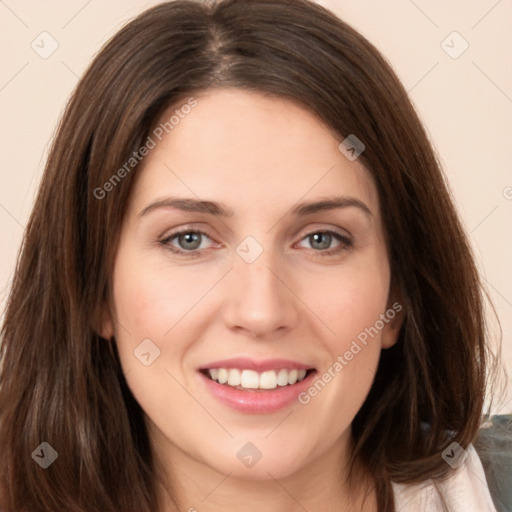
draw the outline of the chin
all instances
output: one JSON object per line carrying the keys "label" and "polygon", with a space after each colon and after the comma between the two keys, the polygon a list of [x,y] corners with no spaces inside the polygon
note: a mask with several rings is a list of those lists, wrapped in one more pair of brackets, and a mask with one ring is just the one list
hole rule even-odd
{"label": "chin", "polygon": [[286,478],[301,470],[305,464],[304,455],[306,451],[303,442],[293,446],[284,446],[281,442],[279,446],[262,439],[261,441],[246,442],[234,441],[233,446],[218,454],[214,461],[211,456],[203,462],[219,473],[243,480],[269,480]]}

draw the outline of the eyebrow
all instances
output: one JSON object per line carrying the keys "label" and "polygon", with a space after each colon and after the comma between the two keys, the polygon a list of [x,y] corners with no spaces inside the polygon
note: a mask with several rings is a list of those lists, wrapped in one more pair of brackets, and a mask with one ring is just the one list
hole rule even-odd
{"label": "eyebrow", "polygon": [[[142,210],[139,215],[142,217],[159,208],[175,208],[183,211],[190,212],[202,213],[225,218],[234,216],[234,212],[222,203],[191,198],[168,197],[151,203]],[[291,209],[290,213],[297,216],[307,216],[322,211],[327,211],[340,208],[355,207],[361,209],[368,217],[373,217],[372,211],[365,203],[355,197],[341,196],[336,196],[315,201],[305,202],[298,204]]]}

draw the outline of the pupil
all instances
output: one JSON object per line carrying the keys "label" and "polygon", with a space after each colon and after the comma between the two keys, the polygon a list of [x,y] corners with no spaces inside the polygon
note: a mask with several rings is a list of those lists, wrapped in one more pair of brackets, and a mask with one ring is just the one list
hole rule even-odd
{"label": "pupil", "polygon": [[311,236],[313,236],[313,243],[317,243],[321,237],[327,237],[327,242],[322,244],[321,240],[320,242],[319,242],[321,246],[316,248],[322,249],[326,249],[329,247],[330,243],[331,236],[327,233],[318,233]]}
{"label": "pupil", "polygon": [[[199,235],[196,233],[186,233],[184,236],[183,234],[181,239],[185,241],[184,246],[184,248],[189,249],[193,249],[197,248],[200,244],[196,243],[199,241]],[[191,243],[192,247],[188,246],[189,243]]]}

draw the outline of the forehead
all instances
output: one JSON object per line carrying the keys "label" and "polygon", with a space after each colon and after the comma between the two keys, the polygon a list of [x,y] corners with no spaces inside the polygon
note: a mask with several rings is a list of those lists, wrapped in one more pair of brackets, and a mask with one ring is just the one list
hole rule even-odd
{"label": "forehead", "polygon": [[358,160],[350,162],[338,148],[340,141],[318,116],[290,100],[237,89],[217,89],[194,95],[195,105],[192,109],[184,106],[192,103],[186,99],[174,105],[163,114],[151,136],[156,144],[140,165],[132,202],[137,207],[143,207],[145,201],[167,194],[218,200],[226,204],[236,213],[243,214],[256,207],[263,213],[280,206],[289,208],[299,201],[322,196],[343,195],[355,197],[365,202],[377,215],[378,199],[371,175]]}

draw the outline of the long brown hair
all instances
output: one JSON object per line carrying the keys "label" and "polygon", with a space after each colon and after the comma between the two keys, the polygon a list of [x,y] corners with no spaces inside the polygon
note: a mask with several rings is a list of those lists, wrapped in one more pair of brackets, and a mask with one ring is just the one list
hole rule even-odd
{"label": "long brown hair", "polygon": [[[105,186],[147,138],[151,128],[166,108],[189,96],[214,87],[237,87],[291,99],[314,111],[341,139],[353,133],[366,145],[361,160],[372,174],[380,196],[394,284],[400,291],[406,316],[397,345],[383,352],[373,387],[352,425],[354,444],[353,461],[360,460],[372,471],[377,487],[379,511],[394,511],[391,480],[410,482],[445,476],[450,469],[440,454],[451,440],[466,448],[475,438],[481,420],[488,358],[480,281],[471,252],[431,145],[402,85],[381,54],[366,39],[327,10],[306,0],[225,0],[216,2],[177,0],[152,7],[120,30],[96,57],[78,85],[66,109],[53,144],[18,259],[1,334],[0,437],[4,463],[0,464],[0,505],[5,512],[120,512],[157,511],[156,484],[158,477],[141,409],[126,385],[114,342],[98,336],[104,305],[111,307],[111,277],[120,229],[137,166]],[[57,462],[43,470],[30,455],[45,441],[59,453]]]}

